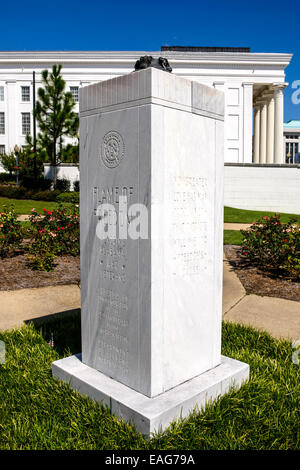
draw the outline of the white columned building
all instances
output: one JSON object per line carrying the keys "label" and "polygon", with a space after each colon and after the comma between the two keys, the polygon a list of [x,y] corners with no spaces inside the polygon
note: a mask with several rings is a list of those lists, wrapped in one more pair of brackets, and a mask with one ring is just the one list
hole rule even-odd
{"label": "white columned building", "polygon": [[284,124],[284,140],[285,154],[286,162],[290,164],[300,164],[300,120],[290,120]]}
{"label": "white columned building", "polygon": [[[41,84],[41,70],[51,68],[53,64],[61,64],[63,77],[67,84],[67,89],[72,92],[76,102],[79,87],[129,73],[134,67],[136,60],[145,55],[167,58],[175,74],[224,91],[225,95],[225,163],[284,163],[283,124],[283,92],[285,85],[285,69],[292,59],[292,54],[262,53],[252,53],[246,48],[182,48],[163,47],[161,51],[88,51],[0,52],[0,152],[10,152],[15,144],[24,145],[26,132],[32,133],[32,84],[33,70],[36,74],[36,90]],[[78,102],[75,107],[78,113]]]}
{"label": "white columned building", "polygon": [[281,164],[285,163],[285,158],[283,132],[283,114],[284,108],[283,95],[283,91],[288,83],[273,83],[258,90],[254,95],[254,136],[253,140],[254,144],[254,162],[258,163]]}

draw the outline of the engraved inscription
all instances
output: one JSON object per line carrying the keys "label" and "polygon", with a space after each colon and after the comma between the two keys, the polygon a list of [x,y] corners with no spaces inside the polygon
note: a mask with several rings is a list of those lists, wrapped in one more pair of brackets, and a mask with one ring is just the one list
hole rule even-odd
{"label": "engraved inscription", "polygon": [[126,280],[126,267],[127,263],[126,250],[126,244],[124,240],[113,240],[108,239],[100,241],[100,249],[99,250],[100,254],[100,261],[99,272],[100,278],[110,281],[118,281],[124,283]]}
{"label": "engraved inscription", "polygon": [[170,222],[171,237],[173,249],[173,275],[177,277],[188,279],[192,279],[204,272],[208,269],[208,259],[209,249],[208,244],[209,216],[208,193],[208,185],[207,178],[190,176],[174,176],[172,183],[173,190],[170,196],[171,209]]}
{"label": "engraved inscription", "polygon": [[98,300],[99,305],[98,322],[98,341],[99,361],[104,365],[109,367],[113,366],[122,369],[123,373],[127,375],[129,364],[129,342],[127,332],[129,323],[128,316],[128,297],[125,295],[121,295],[109,288],[100,287],[99,291]]}

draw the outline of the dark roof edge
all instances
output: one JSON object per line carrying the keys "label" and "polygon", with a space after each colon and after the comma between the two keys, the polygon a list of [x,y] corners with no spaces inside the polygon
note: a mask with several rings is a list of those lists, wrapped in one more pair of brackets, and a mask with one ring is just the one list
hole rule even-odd
{"label": "dark roof edge", "polygon": [[250,47],[226,47],[198,46],[200,47],[194,46],[161,46],[161,51],[172,51],[193,52],[250,52]]}

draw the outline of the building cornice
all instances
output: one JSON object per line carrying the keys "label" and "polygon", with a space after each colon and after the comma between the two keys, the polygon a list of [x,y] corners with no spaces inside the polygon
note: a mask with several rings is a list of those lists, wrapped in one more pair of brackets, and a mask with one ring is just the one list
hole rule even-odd
{"label": "building cornice", "polygon": [[262,64],[286,67],[290,62],[293,56],[292,54],[278,53],[243,53],[221,52],[196,52],[162,51],[0,51],[0,64],[20,64],[53,62],[66,63],[91,63],[123,65],[128,65],[132,66],[139,57],[145,55],[151,55],[154,57],[164,56],[175,66],[194,66],[206,64],[213,64],[217,63],[226,66],[235,64],[252,65]]}

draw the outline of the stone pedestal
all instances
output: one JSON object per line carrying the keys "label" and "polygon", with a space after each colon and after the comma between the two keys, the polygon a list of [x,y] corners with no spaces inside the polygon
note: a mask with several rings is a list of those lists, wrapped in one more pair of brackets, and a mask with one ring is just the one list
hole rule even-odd
{"label": "stone pedestal", "polygon": [[133,421],[145,435],[165,427],[175,418],[186,415],[196,406],[203,407],[206,401],[226,392],[231,386],[239,386],[248,376],[248,366],[221,356],[223,213],[223,135],[224,97],[222,92],[153,68],[136,72],[80,89],[81,269],[82,295],[82,355],[57,361],[53,365],[53,374],[84,394],[109,404],[117,415]]}

